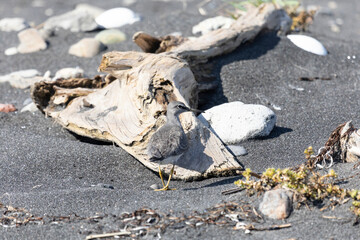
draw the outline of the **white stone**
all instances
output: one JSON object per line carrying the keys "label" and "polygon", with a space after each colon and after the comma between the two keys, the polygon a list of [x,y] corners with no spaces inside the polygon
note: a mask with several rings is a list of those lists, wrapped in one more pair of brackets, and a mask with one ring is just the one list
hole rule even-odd
{"label": "white stone", "polygon": [[48,15],[48,17],[53,15],[54,13],[54,12],[52,8],[49,8],[45,10],[44,13],[47,17]]}
{"label": "white stone", "polygon": [[0,76],[0,82],[3,81],[5,80],[3,79],[8,79],[12,77],[21,76],[19,77],[29,78],[37,76],[40,76],[41,74],[38,70],[34,69],[29,69],[25,70],[22,70],[14,72],[11,73],[3,76]]}
{"label": "white stone", "polygon": [[45,80],[46,78],[47,80],[46,81],[50,80],[51,72],[50,70],[49,70],[45,72],[43,76]]}
{"label": "white stone", "polygon": [[106,49],[106,46],[104,45],[99,41],[93,38],[84,38],[70,47],[68,53],[79,57],[86,57],[88,58],[93,57],[102,51]]}
{"label": "white stone", "polygon": [[30,103],[24,107],[22,108],[20,112],[24,112],[28,111],[32,113],[36,112],[38,109],[35,104],[36,103],[31,102],[33,103]]}
{"label": "white stone", "polygon": [[242,146],[236,145],[227,145],[229,146],[225,146],[236,156],[242,156],[247,154],[247,153],[246,149]]}
{"label": "white stone", "polygon": [[30,26],[29,25],[23,18],[4,18],[0,20],[0,30],[3,31],[9,32],[14,31],[20,31]]}
{"label": "white stone", "polygon": [[220,28],[229,28],[235,21],[234,19],[221,16],[217,16],[217,17],[207,19],[194,26],[193,25],[192,32],[194,34],[198,34],[199,32],[202,36],[204,34]]}
{"label": "white stone", "polygon": [[18,53],[17,47],[13,47],[6,49],[4,52],[5,55],[9,56],[14,55]]}
{"label": "white stone", "polygon": [[27,69],[29,70],[24,70],[10,73],[6,75],[0,76],[0,83],[2,83],[9,82],[11,86],[22,89],[29,88],[33,83],[41,81],[45,79],[42,77],[40,72],[35,69]]}
{"label": "white stone", "polygon": [[298,47],[306,51],[319,55],[327,55],[328,52],[327,51],[323,45],[317,40],[311,37],[303,35],[291,34],[286,36],[289,40]]}
{"label": "white stone", "polygon": [[78,67],[74,68],[64,68],[57,71],[53,79],[52,80],[54,81],[61,78],[64,79],[75,78],[79,78],[83,77],[84,70]]}
{"label": "white stone", "polygon": [[232,102],[219,105],[207,110],[199,116],[199,119],[206,125],[226,144],[234,144],[252,138],[269,135],[276,122],[276,115],[272,110],[262,105],[246,104],[236,101],[238,102]]}
{"label": "white stone", "polygon": [[270,190],[266,192],[265,193],[262,201],[259,206],[259,209],[262,213],[270,218],[275,219],[283,219],[287,218],[290,214],[292,210],[292,192],[289,191],[284,189],[277,189],[275,190]]}
{"label": "white stone", "polygon": [[44,30],[47,31],[52,31],[56,30],[60,28],[67,30],[69,30],[72,32],[81,32],[92,31],[98,28],[98,26],[96,22],[95,21],[95,17],[92,12],[88,10],[84,10],[83,8],[80,8],[73,10],[64,14],[51,17],[47,20],[45,21],[44,26]]}
{"label": "white stone", "polygon": [[114,8],[108,10],[104,12],[95,19],[96,23],[101,26],[105,28],[117,28],[128,24],[132,24],[138,21],[140,21],[140,17],[135,13],[131,10],[127,8]]}

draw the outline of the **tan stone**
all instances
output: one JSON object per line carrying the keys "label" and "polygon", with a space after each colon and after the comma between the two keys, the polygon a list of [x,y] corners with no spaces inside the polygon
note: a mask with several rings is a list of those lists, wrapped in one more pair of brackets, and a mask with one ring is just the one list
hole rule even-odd
{"label": "tan stone", "polygon": [[70,47],[68,53],[79,57],[87,57],[85,58],[93,57],[102,51],[106,49],[106,46],[101,43],[101,42],[93,38],[84,38],[75,44]]}
{"label": "tan stone", "polygon": [[18,49],[18,52],[23,53],[27,53],[36,52],[40,50],[44,50],[47,48],[47,44],[41,35],[37,30],[33,28],[29,28],[18,33],[18,39],[19,37],[20,44],[17,49]]}

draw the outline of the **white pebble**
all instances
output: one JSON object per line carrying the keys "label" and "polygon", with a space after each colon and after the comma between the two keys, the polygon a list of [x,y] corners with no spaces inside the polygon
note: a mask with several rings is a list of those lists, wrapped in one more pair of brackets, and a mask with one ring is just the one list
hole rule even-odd
{"label": "white pebble", "polygon": [[317,40],[313,38],[308,36],[302,35],[290,34],[292,35],[287,35],[288,39],[294,44],[298,47],[306,51],[319,55],[327,55],[327,51],[323,45]]}
{"label": "white pebble", "polygon": [[49,8],[45,10],[44,14],[47,16],[52,16],[54,13],[53,9]]}
{"label": "white pebble", "polygon": [[6,49],[4,53],[5,55],[9,56],[14,55],[18,53],[17,47],[13,47]]}
{"label": "white pebble", "polygon": [[247,154],[248,153],[246,149],[242,146],[236,145],[228,145],[227,148],[230,149],[231,152],[236,156],[243,156]]}
{"label": "white pebble", "polygon": [[128,24],[132,24],[140,20],[140,17],[135,13],[131,10],[127,8],[114,8],[104,12],[97,17],[95,19],[96,23],[101,26],[105,28],[117,28]]}
{"label": "white pebble", "polygon": [[276,115],[272,110],[262,105],[246,104],[236,101],[238,102],[232,102],[219,105],[207,110],[198,117],[206,126],[210,125],[210,129],[226,144],[233,144],[252,138],[269,135],[276,122]]}

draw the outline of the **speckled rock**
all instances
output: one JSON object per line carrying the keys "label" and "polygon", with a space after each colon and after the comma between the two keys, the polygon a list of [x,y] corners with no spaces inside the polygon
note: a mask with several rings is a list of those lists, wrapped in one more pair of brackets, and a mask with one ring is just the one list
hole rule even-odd
{"label": "speckled rock", "polygon": [[275,219],[283,219],[287,218],[290,214],[292,210],[292,194],[293,193],[288,190],[282,189],[275,189],[277,190],[272,190],[265,192],[263,199],[259,206],[259,208],[262,213],[270,218]]}

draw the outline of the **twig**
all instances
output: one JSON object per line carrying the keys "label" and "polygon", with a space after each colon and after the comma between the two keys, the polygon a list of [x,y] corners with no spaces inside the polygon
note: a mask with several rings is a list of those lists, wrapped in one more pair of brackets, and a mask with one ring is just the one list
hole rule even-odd
{"label": "twig", "polygon": [[236,193],[244,190],[246,188],[242,188],[239,187],[235,188],[223,191],[222,193],[221,191],[221,194],[226,195],[228,195]]}
{"label": "twig", "polygon": [[355,174],[344,178],[339,179],[334,182],[334,184],[337,184],[348,180],[354,178],[359,175],[360,175],[360,172],[359,172]]}
{"label": "twig", "polygon": [[248,230],[264,231],[271,230],[276,230],[286,228],[288,228],[292,226],[289,222],[289,224],[275,225],[274,225],[267,227],[256,227],[252,225],[249,226]]}
{"label": "twig", "polygon": [[345,218],[339,218],[335,216],[329,216],[323,215],[322,218],[327,219],[334,219],[341,220]]}
{"label": "twig", "polygon": [[122,231],[120,232],[108,233],[102,234],[88,235],[85,239],[87,240],[99,238],[113,237],[117,236],[121,236],[130,235],[131,233],[132,232]]}
{"label": "twig", "polygon": [[255,227],[255,226],[251,224],[247,225],[242,225],[239,227],[236,226],[234,229],[235,230],[243,229],[248,230],[261,231],[276,230],[286,228],[288,228],[292,226],[289,222],[289,224],[275,225],[270,226],[266,227]]}

